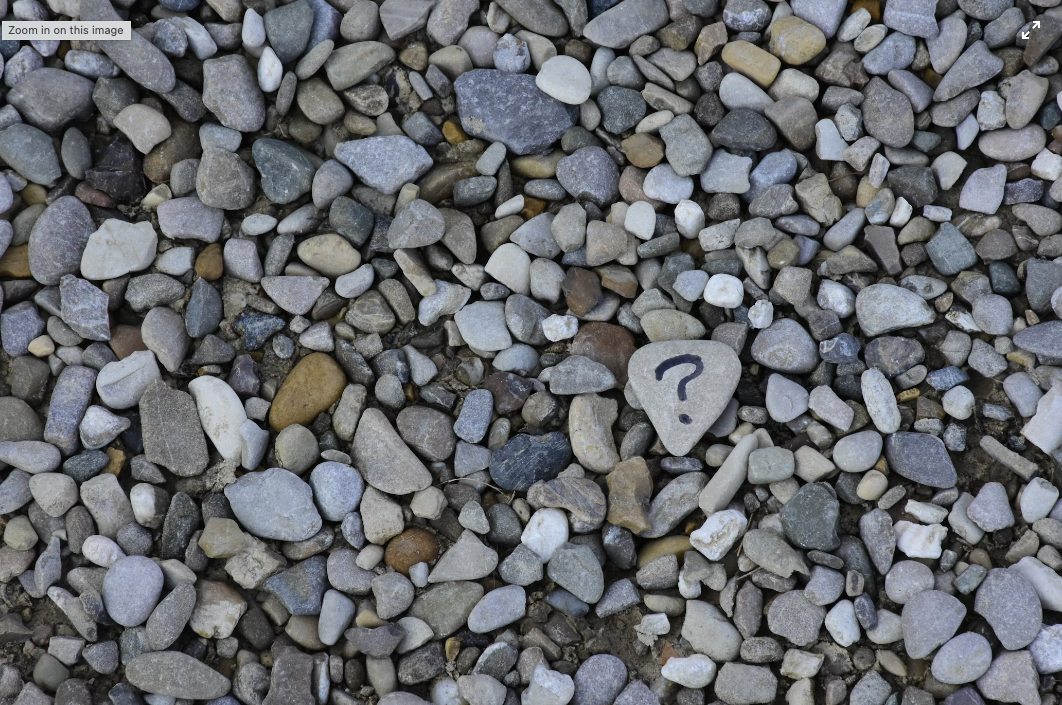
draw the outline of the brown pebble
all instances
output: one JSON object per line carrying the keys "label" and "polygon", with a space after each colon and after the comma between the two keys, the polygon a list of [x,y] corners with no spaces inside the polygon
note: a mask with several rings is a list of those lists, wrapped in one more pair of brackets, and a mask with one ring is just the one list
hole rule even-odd
{"label": "brown pebble", "polygon": [[47,192],[42,186],[37,184],[28,184],[20,193],[22,199],[29,205],[46,204]]}
{"label": "brown pebble", "polygon": [[224,268],[222,248],[216,243],[207,246],[198,256],[195,265],[195,270],[198,276],[208,281],[215,281],[221,278]]}
{"label": "brown pebble", "polygon": [[665,153],[663,140],[648,133],[637,133],[621,142],[621,147],[628,159],[634,166],[646,169],[656,166],[663,160]]}
{"label": "brown pebble", "polygon": [[681,657],[681,655],[670,642],[665,642],[661,650],[660,660],[659,662],[662,667],[673,657]]}
{"label": "brown pebble", "polygon": [[90,186],[85,182],[81,182],[76,186],[74,194],[77,199],[86,204],[106,208],[112,208],[116,205],[114,199],[104,192]]}
{"label": "brown pebble", "polygon": [[28,259],[29,244],[10,247],[0,259],[0,276],[16,278],[29,278],[31,275]]}
{"label": "brown pebble", "polygon": [[126,459],[126,455],[122,450],[115,448],[106,448],[105,451],[110,460],[103,470],[104,473],[115,475],[119,475]]}
{"label": "brown pebble", "polygon": [[115,354],[121,361],[133,353],[139,351],[148,350],[143,341],[140,328],[124,324],[119,324],[112,329],[110,345]]}
{"label": "brown pebble", "polygon": [[324,411],[338,401],[346,385],[346,376],[334,359],[325,353],[316,352],[306,356],[291,371],[274,398],[269,417],[273,430],[280,431],[293,424],[309,425]]}
{"label": "brown pebble", "polygon": [[462,644],[462,639],[455,637],[449,637],[445,643],[445,652],[447,660],[451,662],[455,661],[460,652]]}
{"label": "brown pebble", "polygon": [[401,573],[408,576],[409,568],[415,564],[421,562],[429,563],[435,560],[439,553],[437,540],[430,532],[419,528],[411,528],[396,536],[389,541],[385,551],[384,560],[386,564]]}
{"label": "brown pebble", "polygon": [[542,200],[526,196],[524,197],[524,207],[519,214],[526,220],[529,220],[541,214],[545,208],[546,202]]}
{"label": "brown pebble", "polygon": [[572,342],[572,354],[585,356],[607,367],[616,378],[619,385],[626,384],[628,363],[637,348],[633,335],[626,329],[618,325],[601,322],[590,322],[582,325]]}
{"label": "brown pebble", "polygon": [[600,279],[594,272],[578,267],[570,267],[562,283],[562,290],[566,297],[566,302],[572,313],[579,317],[585,315],[602,299],[601,283]]}

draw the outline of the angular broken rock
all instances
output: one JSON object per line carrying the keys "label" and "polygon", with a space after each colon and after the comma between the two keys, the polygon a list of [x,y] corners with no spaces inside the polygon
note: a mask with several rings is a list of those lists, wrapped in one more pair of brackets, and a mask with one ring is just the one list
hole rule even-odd
{"label": "angular broken rock", "polygon": [[178,476],[189,477],[201,474],[206,468],[209,460],[205,437],[201,427],[195,402],[190,394],[169,388],[160,378],[156,378],[146,389],[140,399],[139,406],[146,460],[165,467]]}

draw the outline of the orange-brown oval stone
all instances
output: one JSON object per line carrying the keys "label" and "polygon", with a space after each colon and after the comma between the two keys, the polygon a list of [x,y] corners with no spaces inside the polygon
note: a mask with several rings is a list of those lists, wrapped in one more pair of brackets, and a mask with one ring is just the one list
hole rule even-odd
{"label": "orange-brown oval stone", "polygon": [[436,538],[428,531],[418,528],[411,528],[391,539],[386,548],[384,558],[386,564],[402,574],[408,575],[409,568],[415,564],[421,562],[429,563],[438,557],[438,544]]}
{"label": "orange-brown oval stone", "polygon": [[321,412],[325,411],[339,399],[346,385],[346,375],[336,362],[327,354],[318,352],[305,356],[290,372],[277,393],[270,410],[270,423],[274,431],[280,431],[293,424],[309,425]]}

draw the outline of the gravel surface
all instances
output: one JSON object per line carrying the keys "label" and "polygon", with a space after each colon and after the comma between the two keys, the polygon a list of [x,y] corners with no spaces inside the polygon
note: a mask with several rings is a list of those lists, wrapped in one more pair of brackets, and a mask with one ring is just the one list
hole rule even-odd
{"label": "gravel surface", "polygon": [[1062,53],[1058,0],[183,0],[0,0],[5,25],[14,20],[131,20],[132,40],[0,41],[0,677],[0,705],[758,705],[1059,705],[1062,664]]}

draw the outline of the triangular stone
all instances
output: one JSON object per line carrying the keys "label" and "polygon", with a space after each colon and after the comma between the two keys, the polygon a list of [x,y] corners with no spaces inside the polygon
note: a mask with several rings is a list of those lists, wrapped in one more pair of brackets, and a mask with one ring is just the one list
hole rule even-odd
{"label": "triangular stone", "polygon": [[699,340],[673,340],[649,344],[641,348],[631,357],[628,367],[628,376],[634,391],[668,452],[676,456],[685,456],[721,414],[730,400],[740,378],[741,366],[737,355],[731,348],[719,342]]}

